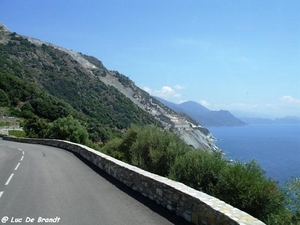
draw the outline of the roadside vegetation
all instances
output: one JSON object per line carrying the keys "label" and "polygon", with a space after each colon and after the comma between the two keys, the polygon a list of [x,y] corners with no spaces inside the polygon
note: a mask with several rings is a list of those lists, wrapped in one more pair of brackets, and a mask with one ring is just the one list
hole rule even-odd
{"label": "roadside vegetation", "polygon": [[17,137],[26,137],[26,133],[22,130],[9,130],[8,132],[8,136],[9,135]]}
{"label": "roadside vegetation", "polygon": [[270,225],[295,225],[299,224],[300,218],[300,179],[293,179],[281,188],[275,180],[267,178],[264,171],[256,161],[251,161],[247,163],[236,162],[230,163],[220,154],[214,154],[204,151],[196,150],[187,145],[175,134],[153,126],[148,126],[142,127],[136,126],[132,126],[125,134],[123,138],[117,138],[110,141],[99,150],[121,160],[149,171],[181,182],[191,187],[221,199],[229,204],[246,212]]}

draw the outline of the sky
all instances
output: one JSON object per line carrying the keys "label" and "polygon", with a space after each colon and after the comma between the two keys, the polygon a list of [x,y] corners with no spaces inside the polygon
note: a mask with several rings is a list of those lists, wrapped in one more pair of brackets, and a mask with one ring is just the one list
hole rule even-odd
{"label": "sky", "polygon": [[151,94],[175,103],[180,103],[191,100],[199,103],[212,110],[225,110],[247,112],[266,117],[300,116],[300,0],[294,0],[125,0],[71,0],[58,1],[48,0],[0,0],[0,21],[11,31],[23,35],[37,38],[79,52],[97,57],[109,70],[116,70],[130,78],[138,86]]}

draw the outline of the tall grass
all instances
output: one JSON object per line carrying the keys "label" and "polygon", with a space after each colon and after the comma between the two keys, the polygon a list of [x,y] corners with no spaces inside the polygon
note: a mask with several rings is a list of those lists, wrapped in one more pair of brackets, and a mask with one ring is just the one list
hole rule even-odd
{"label": "tall grass", "polygon": [[22,130],[9,130],[8,133],[9,135],[19,137],[25,137],[26,135],[26,133]]}

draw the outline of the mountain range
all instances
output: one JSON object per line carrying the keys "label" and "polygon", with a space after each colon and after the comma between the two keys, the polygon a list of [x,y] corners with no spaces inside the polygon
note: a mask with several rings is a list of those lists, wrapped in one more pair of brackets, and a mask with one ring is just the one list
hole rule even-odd
{"label": "mountain range", "polygon": [[225,126],[243,126],[247,124],[243,121],[237,118],[227,110],[213,111],[212,111],[198,103],[193,101],[187,101],[180,104],[177,104],[170,102],[158,97],[156,97],[158,100],[170,108],[179,113],[184,113],[188,115],[195,120],[202,126],[208,127]]}
{"label": "mountain range", "polygon": [[285,116],[287,117],[271,119],[270,118],[252,117],[239,117],[240,119],[244,121],[248,124],[300,124],[300,119],[299,117],[291,116]]}

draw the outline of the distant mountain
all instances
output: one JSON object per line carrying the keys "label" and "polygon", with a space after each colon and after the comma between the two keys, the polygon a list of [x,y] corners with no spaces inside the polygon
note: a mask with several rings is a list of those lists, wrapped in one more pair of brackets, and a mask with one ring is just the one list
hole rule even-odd
{"label": "distant mountain", "polygon": [[272,119],[267,118],[251,117],[239,117],[239,119],[240,119],[248,124],[300,124],[300,117],[296,117],[286,116],[288,117]]}
{"label": "distant mountain", "polygon": [[287,116],[283,118],[276,118],[275,121],[276,123],[285,124],[300,124],[300,117],[291,116]]}
{"label": "distant mountain", "polygon": [[230,110],[231,113],[236,117],[240,119],[241,118],[265,118],[274,119],[275,117],[271,114],[262,113],[253,111],[248,111],[234,110]]}
{"label": "distant mountain", "polygon": [[275,123],[274,120],[267,118],[251,117],[240,117],[238,118],[248,124],[273,124]]}
{"label": "distant mountain", "polygon": [[167,106],[173,110],[177,112],[185,113],[198,122],[200,125],[208,127],[213,126],[242,126],[247,124],[234,116],[228,111],[227,110],[213,111],[210,110],[198,103],[193,101],[188,101],[180,104],[176,104],[165,100],[158,97],[156,97],[157,99]]}
{"label": "distant mountain", "polygon": [[210,110],[198,103],[193,101],[185,101],[187,102],[182,102],[184,103],[179,104],[179,107],[183,109],[187,114],[191,114],[191,115],[195,114],[196,111],[198,115],[199,114],[203,115],[211,112]]}

